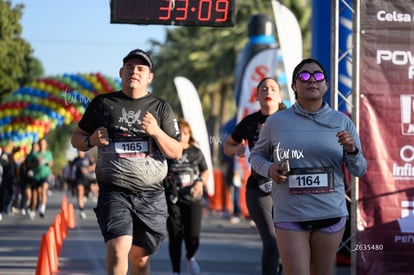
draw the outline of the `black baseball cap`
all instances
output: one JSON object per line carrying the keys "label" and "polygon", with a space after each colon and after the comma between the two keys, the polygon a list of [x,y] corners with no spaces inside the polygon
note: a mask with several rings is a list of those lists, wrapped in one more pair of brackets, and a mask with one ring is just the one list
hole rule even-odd
{"label": "black baseball cap", "polygon": [[134,58],[138,58],[142,59],[149,67],[151,71],[153,67],[153,63],[148,53],[140,49],[136,49],[131,51],[123,58],[123,62],[125,65],[125,62],[129,59]]}

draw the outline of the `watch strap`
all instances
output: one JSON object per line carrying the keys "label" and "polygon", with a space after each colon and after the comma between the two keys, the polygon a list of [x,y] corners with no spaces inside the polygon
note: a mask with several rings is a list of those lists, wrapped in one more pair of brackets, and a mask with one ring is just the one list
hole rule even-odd
{"label": "watch strap", "polygon": [[85,145],[89,148],[92,148],[94,146],[90,144],[90,136],[87,136],[84,141]]}

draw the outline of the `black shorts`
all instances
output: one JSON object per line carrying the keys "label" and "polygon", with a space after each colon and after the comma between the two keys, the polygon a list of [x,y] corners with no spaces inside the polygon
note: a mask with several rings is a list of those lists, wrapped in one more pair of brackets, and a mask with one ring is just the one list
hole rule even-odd
{"label": "black shorts", "polygon": [[38,188],[42,187],[44,183],[48,183],[48,177],[44,178],[43,178],[39,180],[34,180],[34,185],[33,183],[32,188]]}
{"label": "black shorts", "polygon": [[77,184],[75,185],[82,185],[87,188],[90,186],[90,180],[86,178],[81,178],[77,180]]}
{"label": "black shorts", "polygon": [[112,192],[100,192],[98,199],[97,206],[94,210],[105,242],[124,235],[132,236],[132,241],[133,245],[143,247],[150,255],[157,251],[161,243],[165,239],[166,233],[166,222],[168,214],[166,201],[163,189],[157,191],[134,193]]}

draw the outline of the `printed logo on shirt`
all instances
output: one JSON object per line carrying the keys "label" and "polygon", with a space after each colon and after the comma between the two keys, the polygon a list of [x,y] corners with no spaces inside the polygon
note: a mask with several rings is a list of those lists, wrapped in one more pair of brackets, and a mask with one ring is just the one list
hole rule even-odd
{"label": "printed logo on shirt", "polygon": [[177,160],[176,159],[177,164],[181,165],[186,163],[190,163],[190,161],[189,161],[187,153],[183,153],[181,158]]}
{"label": "printed logo on shirt", "polygon": [[123,123],[127,123],[128,127],[131,127],[132,125],[141,124],[141,120],[139,119],[141,114],[141,110],[139,110],[136,112],[132,111],[128,111],[124,108],[122,108],[122,117],[119,118],[119,122]]}
{"label": "printed logo on shirt", "polygon": [[276,161],[281,161],[285,159],[300,159],[304,158],[304,154],[303,150],[297,149],[286,149],[280,148],[280,143],[278,143],[274,148],[274,159],[278,160]]}

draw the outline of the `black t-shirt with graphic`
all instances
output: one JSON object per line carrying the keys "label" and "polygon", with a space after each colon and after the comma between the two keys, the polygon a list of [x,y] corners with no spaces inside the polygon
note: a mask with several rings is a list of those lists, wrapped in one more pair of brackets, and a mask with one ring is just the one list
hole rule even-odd
{"label": "black t-shirt with graphic", "polygon": [[180,201],[183,202],[191,203],[195,200],[191,198],[192,194],[190,194],[192,186],[195,181],[200,175],[200,173],[206,171],[208,167],[203,154],[201,150],[195,146],[191,146],[183,150],[182,156],[179,160],[168,159],[168,176],[174,180],[175,188],[177,188],[179,194],[183,194],[185,196],[180,196]]}
{"label": "black t-shirt with graphic", "polygon": [[130,98],[120,91],[96,96],[88,106],[79,124],[80,129],[92,134],[99,127],[107,127],[110,141],[108,146],[98,148],[98,155],[96,163],[96,173],[98,184],[103,191],[116,189],[135,192],[150,191],[162,189],[162,181],[167,174],[167,162],[154,140],[144,132],[141,126],[142,119],[147,111],[153,115],[161,129],[168,135],[179,140],[180,134],[177,121],[170,105],[165,101],[149,93],[145,96],[137,99]]}

